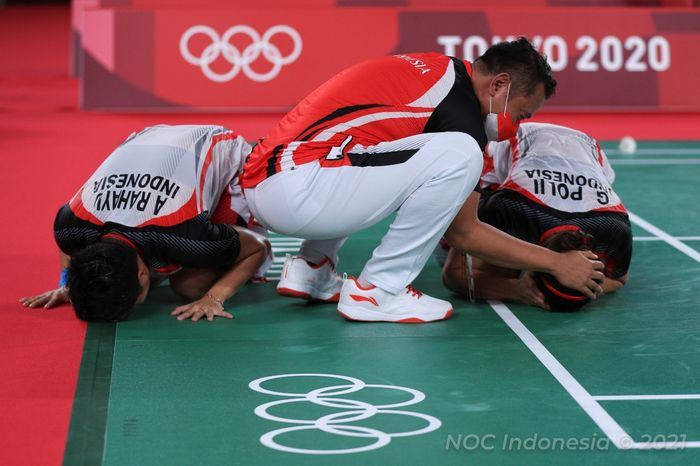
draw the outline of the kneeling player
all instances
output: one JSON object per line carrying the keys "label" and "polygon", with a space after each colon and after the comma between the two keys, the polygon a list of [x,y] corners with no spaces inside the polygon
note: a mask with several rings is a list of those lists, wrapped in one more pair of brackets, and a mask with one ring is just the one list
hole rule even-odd
{"label": "kneeling player", "polygon": [[[615,175],[604,153],[594,139],[579,131],[550,124],[528,123],[521,125],[516,138],[488,145],[484,155],[484,171],[481,181],[483,195],[479,207],[480,220],[522,240],[541,245],[559,252],[572,249],[591,250],[605,263],[603,293],[612,293],[627,283],[632,247],[632,232],[626,210],[612,187]],[[550,276],[528,273],[524,274],[464,255],[453,249],[449,251],[443,271],[443,282],[451,290],[472,298],[517,301],[559,311],[576,310],[589,301],[584,296],[564,288]]]}
{"label": "kneeling player", "polygon": [[168,275],[175,292],[191,302],[174,310],[172,314],[181,320],[232,316],[224,310],[224,302],[249,280],[266,259],[269,245],[264,237],[249,230],[253,223],[238,182],[238,176],[244,159],[252,148],[243,138],[220,126],[174,126],[158,125],[133,134],[108,157],[69,203],[60,208],[54,223],[54,236],[61,251],[63,270],[59,289],[19,300],[27,307],[51,307],[71,301],[79,319],[90,321],[121,321],[129,318],[135,304],[144,302],[152,282]]}

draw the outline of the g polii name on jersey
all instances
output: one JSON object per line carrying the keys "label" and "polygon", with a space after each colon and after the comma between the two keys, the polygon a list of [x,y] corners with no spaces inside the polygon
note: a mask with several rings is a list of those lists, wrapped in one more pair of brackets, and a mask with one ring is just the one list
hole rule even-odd
{"label": "g polii name on jersey", "polygon": [[[656,35],[651,37],[631,36],[621,38],[614,35],[606,35],[601,40],[588,35],[582,35],[574,41],[573,49],[578,52],[575,67],[579,72],[596,72],[600,70],[611,72],[625,71],[630,72],[645,72],[650,70],[657,72],[667,71],[671,64],[671,50],[669,42],[664,36]],[[456,57],[460,51],[463,59],[473,61],[485,52],[490,45],[505,41],[515,40],[516,36],[494,36],[490,39],[476,35],[463,37],[458,35],[439,35],[436,39],[437,44],[443,46],[443,54]],[[549,64],[554,72],[562,71],[568,67],[571,47],[565,38],[555,35],[549,36],[532,36],[531,40],[534,46],[547,56]]]}
{"label": "g polii name on jersey", "polygon": [[596,196],[599,203],[605,205],[610,202],[609,193],[612,193],[612,187],[601,185],[597,179],[584,176],[571,174],[555,170],[525,169],[524,171],[529,179],[533,179],[534,183],[534,194],[543,195],[549,194],[553,196],[558,196],[564,199],[579,200],[583,200],[583,187],[588,187],[596,190]]}

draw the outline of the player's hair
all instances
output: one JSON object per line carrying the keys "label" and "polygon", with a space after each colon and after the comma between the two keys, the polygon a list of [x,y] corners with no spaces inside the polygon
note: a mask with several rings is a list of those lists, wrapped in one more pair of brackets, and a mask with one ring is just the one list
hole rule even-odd
{"label": "player's hair", "polygon": [[[579,309],[590,301],[588,297],[577,291],[564,286],[552,275],[538,272],[534,274],[537,285],[544,295],[547,303],[552,311],[561,312],[571,312]],[[560,227],[556,227],[545,232],[540,239],[540,245],[557,252],[563,252],[571,250],[592,250],[595,246],[595,238],[589,234],[572,225],[565,225]]]}
{"label": "player's hair", "polygon": [[475,66],[483,66],[486,73],[493,75],[504,72],[510,74],[514,82],[512,90],[528,96],[534,93],[539,83],[543,84],[546,99],[550,97],[555,93],[557,83],[551,74],[551,68],[545,56],[537,51],[527,38],[521,36],[517,40],[497,43],[486,50],[486,52],[475,60]]}
{"label": "player's hair", "polygon": [[89,321],[116,322],[126,320],[132,312],[141,289],[138,277],[137,252],[120,242],[104,240],[88,246],[73,255],[71,259],[69,269],[68,292],[76,314],[79,319]]}
{"label": "player's hair", "polygon": [[556,252],[563,252],[571,250],[590,250],[595,248],[596,241],[595,237],[585,232],[577,227],[569,228],[565,224],[564,229],[557,227],[553,229],[549,230],[550,234],[544,233],[540,240],[540,245]]}

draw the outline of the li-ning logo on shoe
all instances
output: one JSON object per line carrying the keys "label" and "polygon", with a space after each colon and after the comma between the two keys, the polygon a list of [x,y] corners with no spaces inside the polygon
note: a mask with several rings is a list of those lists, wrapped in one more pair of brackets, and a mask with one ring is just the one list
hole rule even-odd
{"label": "li-ning logo on shoe", "polygon": [[[241,70],[250,79],[257,82],[267,82],[278,76],[283,65],[291,64],[300,56],[303,44],[300,34],[293,28],[287,25],[278,25],[270,27],[262,36],[252,27],[245,25],[238,25],[228,28],[221,37],[212,27],[204,25],[195,25],[186,30],[180,40],[179,46],[181,55],[188,63],[200,67],[206,77],[215,82],[227,82],[235,78]],[[200,56],[196,56],[189,50],[189,40],[197,34],[203,34],[211,40],[211,44],[205,47]],[[293,49],[287,56],[283,56],[278,46],[274,45],[270,40],[276,35],[285,35],[292,39]],[[252,69],[250,65],[262,55],[273,66],[268,72],[258,72]],[[218,73],[212,70],[210,65],[216,61],[220,56],[233,66],[227,73]],[[229,41],[237,35],[245,35],[252,41],[242,51]]]}
{"label": "li-ning logo on shoe", "polygon": [[[389,444],[393,438],[419,435],[434,431],[441,426],[441,421],[435,417],[421,413],[394,409],[419,403],[425,399],[425,395],[420,391],[407,387],[373,384],[367,384],[362,380],[348,376],[329,374],[300,373],[275,375],[259,378],[249,383],[249,388],[257,392],[284,398],[260,405],[254,410],[257,416],[269,420],[293,425],[268,432],[260,437],[260,442],[269,448],[292,453],[324,455],[325,454],[345,454],[363,452],[380,448]],[[337,449],[311,449],[291,446],[278,442],[277,438],[291,432],[318,430],[323,434],[329,434],[352,438],[357,446],[357,439],[374,439],[374,443],[357,447]],[[366,420],[375,416],[386,414],[394,416],[400,415],[424,420],[428,425],[411,431],[387,432],[366,426]],[[325,415],[317,419],[301,419],[287,418],[272,414],[267,411],[274,407],[302,402],[329,408],[342,410]],[[314,389],[304,393],[279,391],[263,388],[262,384],[275,380],[291,379],[292,386],[298,387],[304,378],[320,378],[341,379],[344,383]],[[366,402],[338,396],[359,392],[364,389],[374,389],[399,391],[411,395],[410,399],[396,403],[375,405]],[[360,421],[365,425],[352,425]],[[299,439],[298,434],[291,437]],[[366,394],[363,399],[368,399]]]}
{"label": "li-ning logo on shoe", "polygon": [[369,297],[361,295],[355,295],[351,294],[349,295],[354,301],[359,302],[365,301],[370,303],[377,307],[380,305],[374,297]]}

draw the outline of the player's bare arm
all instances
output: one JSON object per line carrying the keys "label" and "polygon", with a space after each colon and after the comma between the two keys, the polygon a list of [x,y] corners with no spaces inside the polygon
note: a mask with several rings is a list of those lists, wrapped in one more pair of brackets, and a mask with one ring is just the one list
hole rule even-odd
{"label": "player's bare arm", "polygon": [[[472,266],[471,271],[467,270],[465,255],[455,248],[450,248],[442,273],[442,281],[445,287],[462,296],[471,296],[472,292],[474,298],[488,300],[512,301],[540,307],[544,309],[549,309],[544,296],[537,286],[530,272],[521,275],[519,271],[496,266],[488,263],[476,257],[472,258]],[[473,283],[473,291],[469,290],[470,276]]]}
{"label": "player's bare arm", "polygon": [[477,210],[480,194],[472,193],[464,204],[448,229],[445,236],[450,246],[469,253],[495,265],[508,268],[543,272],[552,274],[563,284],[584,294],[593,300],[604,291],[598,283],[603,281],[603,265],[591,251],[570,251],[559,253],[514,238],[478,220]]}
{"label": "player's bare arm", "polygon": [[193,322],[205,317],[210,321],[216,317],[233,318],[232,314],[225,311],[224,302],[236,293],[238,289],[250,279],[265,260],[269,251],[269,244],[265,238],[258,234],[243,228],[236,227],[240,238],[240,250],[237,258],[233,265],[210,287],[204,291],[198,288],[195,280],[185,280],[177,278],[178,273],[171,278],[173,287],[179,294],[186,296],[200,295],[199,299],[177,308],[170,313],[179,320],[191,319]]}

